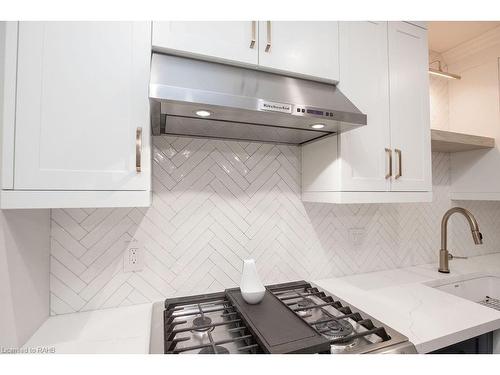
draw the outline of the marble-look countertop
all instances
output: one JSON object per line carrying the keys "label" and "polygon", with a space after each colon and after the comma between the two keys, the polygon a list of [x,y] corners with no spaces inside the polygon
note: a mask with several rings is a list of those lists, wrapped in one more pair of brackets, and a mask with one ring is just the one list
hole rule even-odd
{"label": "marble-look countertop", "polygon": [[500,253],[450,261],[450,274],[438,273],[436,263],[400,269],[390,270],[314,281],[313,284],[356,307],[408,337],[420,353],[426,353],[500,328],[500,311],[495,310],[427,286],[447,280],[453,282],[467,279],[473,274],[479,274],[500,276]]}
{"label": "marble-look countertop", "polygon": [[110,354],[115,353],[125,354],[134,353],[140,354],[149,353],[150,329],[152,304],[142,304],[138,305],[83,312],[53,316],[49,317],[27,342],[23,347],[24,349],[45,347],[49,349],[53,348],[55,353],[87,354],[100,353]]}
{"label": "marble-look countertop", "polygon": [[[457,259],[450,262],[451,273],[447,275],[438,273],[436,264],[425,265],[314,281],[313,284],[344,300],[408,337],[415,345],[419,353],[426,353],[484,333],[500,329],[500,312],[432,288],[426,284],[438,283],[444,280],[452,282],[469,278],[471,274],[484,274],[500,276],[500,253],[475,257],[464,260]],[[52,316],[40,327],[24,346],[23,348],[54,347],[56,353],[148,353],[149,349],[152,303],[132,306]]]}

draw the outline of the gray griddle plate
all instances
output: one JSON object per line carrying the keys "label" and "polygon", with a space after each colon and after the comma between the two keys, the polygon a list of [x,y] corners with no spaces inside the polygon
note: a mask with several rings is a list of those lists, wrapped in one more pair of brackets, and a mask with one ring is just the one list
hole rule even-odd
{"label": "gray griddle plate", "polygon": [[243,298],[239,288],[235,288],[226,290],[226,296],[234,305],[240,313],[242,318],[247,326],[253,333],[257,341],[265,352],[270,353],[282,354],[287,353],[317,353],[330,351],[330,344],[329,340],[322,336],[286,306],[276,297],[272,293],[267,290],[263,300],[258,305],[251,305],[246,303]]}

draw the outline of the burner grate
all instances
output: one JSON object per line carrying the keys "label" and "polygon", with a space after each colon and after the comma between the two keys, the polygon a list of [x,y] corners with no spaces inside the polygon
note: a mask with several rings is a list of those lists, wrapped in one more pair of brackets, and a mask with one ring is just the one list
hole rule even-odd
{"label": "burner grate", "polygon": [[[250,333],[249,335],[239,336],[241,337],[226,340],[214,341],[212,335],[209,335],[210,343],[208,344],[203,344],[186,347],[179,349],[174,349],[172,353],[177,354],[198,349],[210,348],[213,350],[212,354],[219,354],[220,350],[217,350],[217,347],[221,347],[222,345],[243,340],[250,339],[253,337]],[[238,348],[241,349],[243,348]]]}
{"label": "burner grate", "polygon": [[[391,339],[384,327],[376,327],[370,319],[364,319],[359,312],[353,312],[349,306],[343,306],[340,301],[335,301],[332,297],[317,289],[312,287],[309,283],[303,282],[299,283],[295,283],[272,286],[267,288],[288,307],[298,315],[319,333],[325,334],[329,331],[323,328],[325,324],[332,322],[347,321],[347,319],[351,319],[365,329],[352,333],[345,337],[332,338],[329,343],[334,344],[345,342],[346,338],[351,340],[372,335],[376,335],[383,341],[387,341]],[[301,314],[312,309],[319,309],[324,314],[325,318],[312,322],[308,322],[304,319],[311,316]],[[298,300],[314,297],[324,302],[302,307],[298,306]],[[331,307],[343,314],[336,316],[331,315],[325,308]]]}
{"label": "burner grate", "polygon": [[[201,354],[226,354],[230,352],[226,346],[231,343],[231,350],[240,353],[260,353],[261,349],[233,306],[221,293],[199,297],[185,297],[166,300],[164,314],[164,352],[168,354],[177,354],[197,351]],[[217,329],[221,329],[231,337],[229,338],[216,337]],[[195,339],[192,335],[202,335],[205,340]],[[214,316],[218,321],[213,322]]]}

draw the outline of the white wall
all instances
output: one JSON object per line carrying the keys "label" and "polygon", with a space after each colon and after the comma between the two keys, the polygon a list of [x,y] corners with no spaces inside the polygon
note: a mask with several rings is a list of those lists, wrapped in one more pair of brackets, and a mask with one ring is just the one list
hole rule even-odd
{"label": "white wall", "polygon": [[487,150],[477,150],[452,154],[451,160],[452,168],[452,191],[457,194],[468,193],[482,198],[494,199],[500,189],[500,86],[499,82],[500,62],[500,26],[472,40],[466,42],[444,53],[443,57],[449,65],[449,70],[462,76],[462,80],[449,80],[448,86],[449,96],[449,114],[450,130],[495,138],[495,148]]}
{"label": "white wall", "polygon": [[[440,77],[431,74],[429,77],[430,101],[431,128],[441,130],[450,130],[449,115],[449,96],[448,79]],[[437,60],[441,61],[442,66],[446,65],[446,62],[441,54],[430,50],[429,55],[429,63]],[[431,66],[436,69],[437,63],[435,63]]]}
{"label": "white wall", "polygon": [[48,210],[2,210],[0,214],[0,347],[20,347],[49,316],[49,259],[50,245],[49,241],[50,225],[50,216]]}
{"label": "white wall", "polygon": [[442,54],[449,65],[449,70],[462,76],[462,80],[449,80],[449,119],[451,128],[455,131],[493,137],[497,137],[499,133],[500,116],[499,111],[499,70],[500,48],[500,26],[472,40],[462,44]]}

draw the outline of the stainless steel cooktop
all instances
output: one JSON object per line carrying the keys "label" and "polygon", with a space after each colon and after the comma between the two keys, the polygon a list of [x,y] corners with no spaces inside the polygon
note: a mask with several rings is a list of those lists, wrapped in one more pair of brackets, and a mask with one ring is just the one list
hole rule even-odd
{"label": "stainless steel cooktop", "polygon": [[153,305],[150,353],[183,354],[225,354],[236,353],[247,354],[270,353],[321,353],[330,354],[367,353],[416,353],[415,348],[405,336],[346,303],[303,281],[267,286],[266,299],[259,305],[248,305],[237,298],[240,294],[238,289],[230,289],[220,293],[169,299]]}

